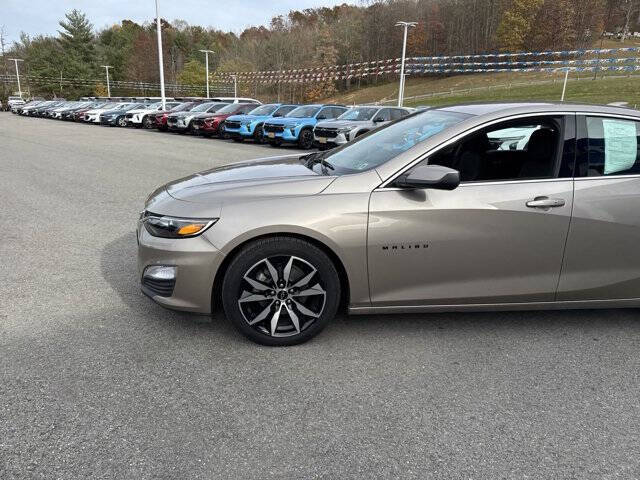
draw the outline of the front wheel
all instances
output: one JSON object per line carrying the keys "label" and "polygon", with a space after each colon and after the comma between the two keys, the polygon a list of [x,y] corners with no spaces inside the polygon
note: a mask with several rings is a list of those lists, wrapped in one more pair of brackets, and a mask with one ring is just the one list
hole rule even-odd
{"label": "front wheel", "polygon": [[117,125],[120,127],[126,127],[127,124],[126,119],[124,116],[119,116],[117,120]]}
{"label": "front wheel", "polygon": [[260,144],[264,143],[265,139],[264,138],[263,126],[261,125],[257,125],[259,126],[256,126],[253,134],[254,142]]}
{"label": "front wheel", "polygon": [[340,282],[335,266],[329,257],[318,247],[300,239],[287,237],[276,237],[254,241],[243,248],[231,263],[224,277],[222,288],[223,307],[227,317],[238,331],[254,342],[270,346],[287,346],[302,343],[317,335],[336,314],[340,297]]}
{"label": "front wheel", "polygon": [[302,149],[307,150],[312,148],[314,139],[314,136],[312,131],[308,129],[305,129],[300,132],[298,142],[298,146]]}
{"label": "front wheel", "polygon": [[145,129],[149,129],[152,128],[153,124],[152,123],[152,119],[148,116],[146,116],[143,118],[142,125]]}

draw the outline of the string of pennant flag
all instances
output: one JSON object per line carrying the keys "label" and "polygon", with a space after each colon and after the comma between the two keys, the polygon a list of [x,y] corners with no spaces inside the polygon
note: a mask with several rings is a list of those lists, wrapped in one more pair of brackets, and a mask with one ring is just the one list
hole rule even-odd
{"label": "string of pennant flag", "polygon": [[[640,52],[640,47],[624,47],[620,48],[508,53],[491,53],[468,55],[421,57],[407,57],[404,70],[407,75],[504,72],[542,72],[549,73],[569,71],[580,72],[631,72],[640,70],[640,56],[611,57],[612,55],[635,52]],[[298,69],[215,73],[209,76],[214,87],[226,88],[235,81],[254,84],[292,83],[296,84],[315,83],[325,81],[335,81],[400,74],[401,58],[394,58],[356,63]],[[84,86],[93,86],[97,83],[103,83],[103,79],[88,79],[23,75],[26,79],[37,84],[60,82],[65,85]],[[112,80],[111,85],[115,87],[143,89],[156,89],[160,87],[157,83]],[[165,86],[169,89],[194,92],[201,90],[204,86],[175,84]],[[4,81],[15,81],[16,76],[7,74],[0,77]],[[583,58],[596,55],[596,58]]]}

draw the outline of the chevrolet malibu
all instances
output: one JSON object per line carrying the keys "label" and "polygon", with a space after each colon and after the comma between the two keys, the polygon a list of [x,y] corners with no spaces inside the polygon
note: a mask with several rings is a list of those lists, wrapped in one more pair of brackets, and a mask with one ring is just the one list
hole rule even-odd
{"label": "chevrolet malibu", "polygon": [[640,112],[629,109],[589,105],[531,104],[477,104],[438,108],[416,113],[368,133],[336,149],[303,156],[293,155],[230,165],[198,173],[160,187],[148,197],[138,225],[139,273],[143,292],[165,307],[206,314],[221,305],[229,321],[250,340],[267,345],[291,345],[311,339],[331,320],[342,305],[352,314],[448,311],[640,307],[640,157]]}

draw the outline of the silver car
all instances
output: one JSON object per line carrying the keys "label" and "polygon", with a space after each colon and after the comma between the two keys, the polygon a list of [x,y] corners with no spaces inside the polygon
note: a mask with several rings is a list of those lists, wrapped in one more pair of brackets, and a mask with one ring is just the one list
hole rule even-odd
{"label": "silver car", "polygon": [[391,107],[369,106],[365,105],[351,108],[336,119],[319,122],[314,128],[314,140],[320,149],[332,148],[346,143],[361,135],[390,122],[404,117],[410,114],[412,109],[400,107]]}
{"label": "silver car", "polygon": [[157,302],[169,308],[207,313],[221,306],[234,326],[249,338],[265,345],[289,345],[305,341],[317,334],[343,305],[352,314],[478,310],[640,307],[640,160],[638,156],[640,112],[631,109],[586,105],[531,103],[527,104],[478,104],[429,109],[392,123],[334,150],[235,164],[202,172],[160,187],[150,195],[138,222],[139,272],[143,291]]}

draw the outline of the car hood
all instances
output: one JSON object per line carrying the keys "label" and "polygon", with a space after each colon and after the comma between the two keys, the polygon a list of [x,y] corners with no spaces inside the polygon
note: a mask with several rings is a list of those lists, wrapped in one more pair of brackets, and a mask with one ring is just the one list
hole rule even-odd
{"label": "car hood", "polygon": [[228,165],[197,173],[169,183],[154,192],[145,207],[151,211],[162,213],[162,204],[166,203],[166,194],[175,199],[193,203],[205,204],[213,208],[217,205],[221,208],[224,203],[239,198],[272,197],[314,195],[323,191],[336,178],[316,173],[303,165],[299,159],[299,154],[273,157]]}
{"label": "car hood", "polygon": [[270,116],[256,115],[250,115],[246,114],[244,115],[233,115],[227,118],[227,120],[232,121],[241,121],[239,122],[248,121],[252,121],[250,122],[265,120],[271,118]]}
{"label": "car hood", "polygon": [[265,123],[276,125],[282,125],[286,127],[296,124],[312,124],[316,122],[316,120],[314,117],[292,118],[283,118],[275,118]]}
{"label": "car hood", "polygon": [[372,122],[366,121],[342,120],[336,120],[334,121],[324,121],[316,123],[316,127],[321,128],[337,128],[354,127],[368,125]]}
{"label": "car hood", "polygon": [[156,112],[160,112],[159,110],[153,109],[132,109],[134,110],[130,110],[126,113],[138,114],[143,113],[143,114]]}

